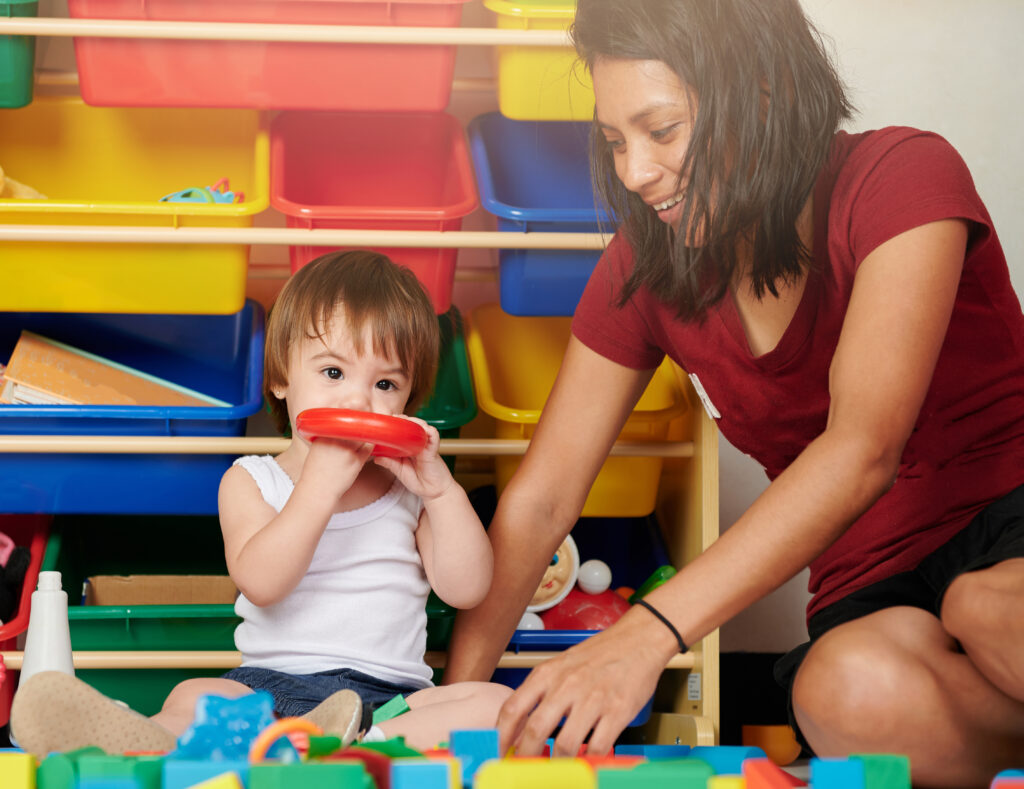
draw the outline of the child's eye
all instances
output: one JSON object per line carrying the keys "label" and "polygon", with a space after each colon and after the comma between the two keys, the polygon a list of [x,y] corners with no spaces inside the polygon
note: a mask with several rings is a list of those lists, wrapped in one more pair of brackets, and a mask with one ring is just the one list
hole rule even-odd
{"label": "child's eye", "polygon": [[339,380],[344,376],[340,368],[334,367],[328,367],[321,372],[327,377],[333,380]]}
{"label": "child's eye", "polygon": [[394,390],[398,388],[396,384],[392,381],[387,379],[383,379],[378,381],[376,385],[377,388],[383,391],[390,391]]}

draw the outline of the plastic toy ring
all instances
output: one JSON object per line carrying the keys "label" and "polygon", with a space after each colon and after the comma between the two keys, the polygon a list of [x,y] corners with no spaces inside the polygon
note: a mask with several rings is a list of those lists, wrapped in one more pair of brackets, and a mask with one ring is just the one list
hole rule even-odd
{"label": "plastic toy ring", "polygon": [[351,440],[374,444],[373,455],[384,457],[406,457],[417,454],[425,448],[428,442],[428,435],[419,423],[393,416],[349,409],[316,408],[303,411],[296,417],[295,430],[304,438],[310,440],[321,437]]}

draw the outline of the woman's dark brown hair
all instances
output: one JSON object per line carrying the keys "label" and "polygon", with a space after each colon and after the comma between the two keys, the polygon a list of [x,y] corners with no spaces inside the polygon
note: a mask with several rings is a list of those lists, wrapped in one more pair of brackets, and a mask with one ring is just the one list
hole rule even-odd
{"label": "woman's dark brown hair", "polygon": [[343,307],[346,324],[353,337],[366,337],[375,352],[394,356],[411,378],[411,392],[405,409],[407,414],[413,414],[431,390],[439,361],[440,327],[430,298],[412,271],[393,262],[382,254],[365,250],[351,250],[325,254],[305,265],[288,280],[275,302],[267,323],[265,355],[264,393],[277,429],[283,433],[289,424],[285,401],[273,396],[274,389],[287,385],[290,348],[302,338],[322,338],[339,305]]}
{"label": "woman's dark brown hair", "polygon": [[658,60],[669,66],[696,96],[697,112],[680,176],[686,172],[681,228],[700,228],[700,247],[687,243],[688,232],[672,232],[636,194],[628,191],[616,175],[610,149],[596,124],[591,134],[593,179],[598,193],[621,225],[634,253],[635,267],[619,298],[622,304],[640,287],[647,287],[675,308],[680,319],[699,318],[724,296],[740,265],[739,248],[753,253],[752,284],[757,297],[776,292],[777,284],[797,277],[810,262],[810,252],[800,240],[796,222],[826,161],[835,131],[853,113],[842,83],[819,35],[805,16],[797,0],[579,0],[571,34],[579,56],[590,70],[600,58]]}

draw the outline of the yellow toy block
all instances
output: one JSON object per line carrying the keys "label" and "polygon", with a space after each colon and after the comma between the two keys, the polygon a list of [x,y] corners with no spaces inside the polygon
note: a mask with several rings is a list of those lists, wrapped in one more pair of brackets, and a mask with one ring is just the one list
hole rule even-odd
{"label": "yellow toy block", "polygon": [[190,789],[243,789],[243,785],[235,772],[227,772],[196,784]]}
{"label": "yellow toy block", "polygon": [[744,778],[737,776],[712,776],[707,783],[707,789],[746,789],[746,782]]}
{"label": "yellow toy block", "polygon": [[32,754],[17,752],[0,753],[0,786],[4,789],[36,789],[36,761]]}
{"label": "yellow toy block", "polygon": [[520,758],[495,760],[484,763],[475,775],[474,789],[596,789],[597,784],[594,771],[583,759]]}

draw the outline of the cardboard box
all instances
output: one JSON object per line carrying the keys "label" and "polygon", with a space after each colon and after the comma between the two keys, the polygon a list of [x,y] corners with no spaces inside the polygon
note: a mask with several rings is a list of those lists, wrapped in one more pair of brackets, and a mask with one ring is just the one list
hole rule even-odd
{"label": "cardboard box", "polygon": [[238,593],[235,585],[228,576],[210,575],[99,575],[86,578],[83,590],[83,605],[171,605],[194,604],[233,604]]}

